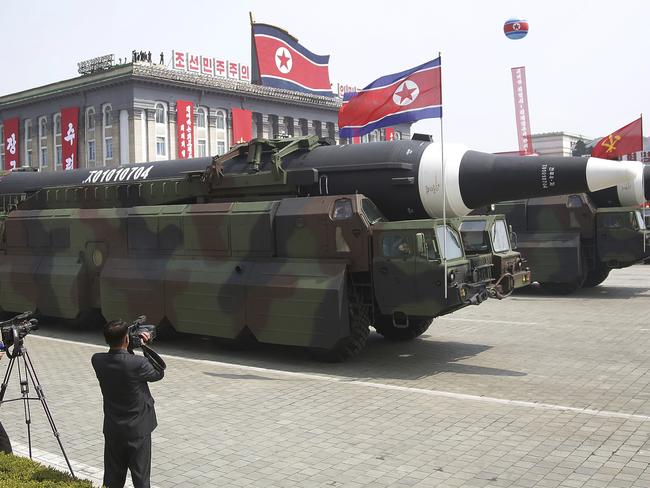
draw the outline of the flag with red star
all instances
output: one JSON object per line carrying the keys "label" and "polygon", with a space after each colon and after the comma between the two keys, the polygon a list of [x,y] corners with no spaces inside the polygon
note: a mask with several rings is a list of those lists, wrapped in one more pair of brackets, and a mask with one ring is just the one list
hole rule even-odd
{"label": "flag with red star", "polygon": [[296,38],[280,28],[266,24],[252,23],[252,29],[253,47],[252,51],[253,83],[279,88],[325,96],[333,96],[328,71],[329,56],[317,55],[313,53],[300,44]]}
{"label": "flag with red star", "polygon": [[427,118],[440,118],[442,113],[441,77],[440,70],[441,66],[440,57],[411,69],[379,78],[357,93],[346,94],[343,105],[340,110],[338,119],[340,137],[346,138],[359,137],[380,128],[393,126],[399,124],[408,123]]}

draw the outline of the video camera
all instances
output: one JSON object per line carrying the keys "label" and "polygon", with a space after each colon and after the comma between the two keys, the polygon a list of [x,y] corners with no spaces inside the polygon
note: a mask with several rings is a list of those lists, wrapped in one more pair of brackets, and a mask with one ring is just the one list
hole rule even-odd
{"label": "video camera", "polygon": [[8,320],[0,322],[0,334],[1,338],[0,347],[0,351],[7,351],[9,357],[10,355],[8,349],[9,348],[15,345],[21,346],[24,337],[34,330],[39,329],[37,319],[33,318],[34,312],[30,311],[26,311]]}
{"label": "video camera", "polygon": [[140,348],[143,344],[140,334],[144,332],[148,333],[150,336],[148,343],[151,344],[156,336],[156,326],[151,324],[146,324],[146,316],[143,315],[136,318],[128,328],[129,342],[130,347],[135,348]]}
{"label": "video camera", "polygon": [[[128,328],[129,344],[129,349],[132,353],[132,348],[141,348],[145,357],[147,357],[155,369],[163,372],[166,368],[166,362],[152,349],[149,346],[153,341],[156,336],[156,326],[151,324],[146,324],[146,316],[143,315],[136,318]],[[140,336],[144,332],[148,333],[150,337],[148,342],[145,344]]]}

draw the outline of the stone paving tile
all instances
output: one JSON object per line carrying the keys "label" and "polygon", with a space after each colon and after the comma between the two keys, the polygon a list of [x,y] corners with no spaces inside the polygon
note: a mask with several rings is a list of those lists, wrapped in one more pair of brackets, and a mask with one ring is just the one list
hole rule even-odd
{"label": "stone paving tile", "polygon": [[[361,357],[340,365],[314,363],[301,351],[289,348],[261,347],[251,351],[226,352],[197,337],[155,344],[167,356],[168,372],[163,382],[152,385],[160,425],[154,434],[153,484],[161,488],[176,486],[293,487],[539,487],[650,487],[650,468],[650,416],[649,359],[650,266],[638,266],[614,272],[603,286],[552,300],[533,292],[467,309],[438,320],[423,339],[404,344],[387,343],[374,334]],[[101,344],[101,334],[52,326],[27,337],[27,344],[69,458],[102,472],[101,397],[89,360],[97,347],[46,340],[47,336]],[[57,457],[60,452],[39,405],[32,405],[34,446]],[[26,444],[25,426],[5,419],[23,419],[19,402],[3,405],[0,414],[15,443]],[[611,411],[612,415],[536,405],[532,403]],[[480,397],[527,402],[521,404],[480,400]],[[17,395],[16,380],[8,386],[7,398]],[[426,394],[433,391],[452,395]]]}

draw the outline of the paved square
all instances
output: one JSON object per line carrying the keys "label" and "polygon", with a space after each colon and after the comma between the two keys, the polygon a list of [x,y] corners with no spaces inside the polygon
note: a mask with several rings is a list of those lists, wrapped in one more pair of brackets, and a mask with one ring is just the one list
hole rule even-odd
{"label": "paved square", "polygon": [[[152,386],[160,427],[154,432],[153,483],[159,487],[541,487],[622,487],[650,488],[650,353],[650,266],[638,266],[614,272],[602,286],[567,297],[550,298],[531,291],[500,302],[491,301],[436,320],[425,336],[410,343],[390,343],[373,333],[365,352],[350,362],[332,365],[313,362],[301,349],[262,346],[249,351],[225,351],[208,340],[191,337],[154,344],[169,364],[165,380]],[[90,355],[103,348],[101,334],[50,325],[28,336],[26,342],[65,447],[77,474],[99,480],[102,472],[101,394],[90,363]],[[34,456],[51,464],[62,463],[61,454],[38,402],[32,404]],[[27,441],[21,403],[2,405],[0,416],[19,452],[25,452]],[[12,376],[7,397],[18,395],[18,379]]]}

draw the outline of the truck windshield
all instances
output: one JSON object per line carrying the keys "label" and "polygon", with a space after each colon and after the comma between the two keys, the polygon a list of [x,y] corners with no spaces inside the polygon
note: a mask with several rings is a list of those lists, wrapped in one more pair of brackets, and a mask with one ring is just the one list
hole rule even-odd
{"label": "truck windshield", "polygon": [[504,220],[496,220],[491,229],[491,236],[493,247],[494,252],[504,252],[509,250],[510,246],[507,228]]}
{"label": "truck windshield", "polygon": [[370,224],[373,224],[382,221],[386,220],[381,212],[371,200],[364,198],[362,201],[362,209],[364,213]]}
{"label": "truck windshield", "polygon": [[458,235],[455,230],[454,230],[448,226],[443,227],[441,225],[436,227],[436,235],[439,245],[439,251],[447,260],[463,257],[463,250]]}
{"label": "truck windshield", "polygon": [[486,226],[486,220],[473,220],[471,221],[465,221],[461,223],[459,228],[461,233],[462,240],[466,253],[471,254],[484,252],[489,250],[489,244],[485,230]]}

